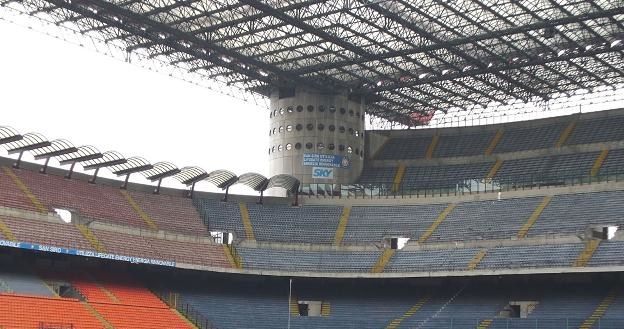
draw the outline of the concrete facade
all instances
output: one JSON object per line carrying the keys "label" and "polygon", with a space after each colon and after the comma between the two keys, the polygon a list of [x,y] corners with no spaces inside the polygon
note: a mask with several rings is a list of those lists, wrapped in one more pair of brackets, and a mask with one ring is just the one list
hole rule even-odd
{"label": "concrete facade", "polygon": [[[304,90],[298,90],[288,97],[281,96],[278,91],[272,94],[270,108],[270,128],[268,132],[270,139],[270,144],[268,148],[269,164],[269,175],[288,174],[297,177],[303,184],[312,183],[345,184],[353,183],[359,176],[363,167],[365,118],[365,105],[361,102],[353,101],[343,94],[335,95],[327,95]],[[327,165],[312,166],[304,164],[304,154],[314,154],[343,157],[350,165],[332,169],[331,178],[313,177],[313,168],[331,168]]]}

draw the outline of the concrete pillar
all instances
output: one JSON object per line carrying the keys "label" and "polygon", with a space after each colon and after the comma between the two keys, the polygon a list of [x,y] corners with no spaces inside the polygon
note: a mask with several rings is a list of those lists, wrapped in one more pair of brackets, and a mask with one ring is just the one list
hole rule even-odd
{"label": "concrete pillar", "polygon": [[295,176],[304,184],[351,184],[358,178],[362,170],[364,153],[365,106],[361,101],[348,100],[347,95],[327,95],[305,90],[297,90],[285,96],[276,91],[271,95],[270,114],[270,128],[267,132],[270,137],[270,144],[267,151],[270,159],[269,171],[271,176],[278,174],[289,174]]}

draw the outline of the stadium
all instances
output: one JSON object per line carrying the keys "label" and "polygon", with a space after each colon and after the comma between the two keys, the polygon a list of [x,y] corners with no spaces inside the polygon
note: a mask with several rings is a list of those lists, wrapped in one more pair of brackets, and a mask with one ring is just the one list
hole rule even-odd
{"label": "stadium", "polygon": [[[286,0],[0,0],[0,21],[25,22],[56,38],[89,45],[98,51],[252,103],[270,120],[264,136],[243,136],[250,139],[269,137],[261,158],[245,157],[250,164],[268,163],[267,174],[212,168],[210,163],[183,166],[110,151],[37,132],[14,129],[7,108],[0,109],[0,279],[0,329],[273,329],[277,328],[440,329],[624,329],[624,185],[624,2],[620,0],[423,0]],[[126,121],[125,128],[147,123]]]}

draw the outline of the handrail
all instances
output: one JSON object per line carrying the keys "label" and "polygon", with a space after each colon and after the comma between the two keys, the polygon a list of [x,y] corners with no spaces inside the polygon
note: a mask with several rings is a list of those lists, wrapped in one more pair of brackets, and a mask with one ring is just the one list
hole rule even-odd
{"label": "handrail", "polygon": [[496,177],[491,179],[479,178],[432,180],[421,182],[426,187],[413,187],[402,185],[397,188],[392,182],[340,185],[342,184],[306,183],[301,185],[299,193],[300,197],[317,198],[352,198],[356,199],[393,198],[427,198],[503,192],[521,190],[537,190],[545,188],[583,185],[607,182],[616,182],[624,180],[624,168],[613,172],[603,169],[601,173],[592,177],[589,172],[567,171],[549,175],[539,174],[505,177]]}
{"label": "handrail", "polygon": [[157,296],[166,304],[171,308],[176,309],[179,313],[185,317],[196,326],[201,329],[220,329],[213,324],[210,320],[188,303],[180,301],[178,294],[170,291],[165,293],[161,291],[153,291],[156,296]]}

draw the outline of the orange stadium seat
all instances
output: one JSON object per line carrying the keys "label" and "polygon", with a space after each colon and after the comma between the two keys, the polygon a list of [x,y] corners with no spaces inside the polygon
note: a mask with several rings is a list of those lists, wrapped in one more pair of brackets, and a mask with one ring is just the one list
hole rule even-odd
{"label": "orange stadium seat", "polygon": [[60,326],[72,326],[77,329],[104,329],[103,325],[77,300],[73,299],[27,296],[7,294],[0,294],[0,326],[4,329],[31,329],[39,328],[41,323],[53,323]]}

